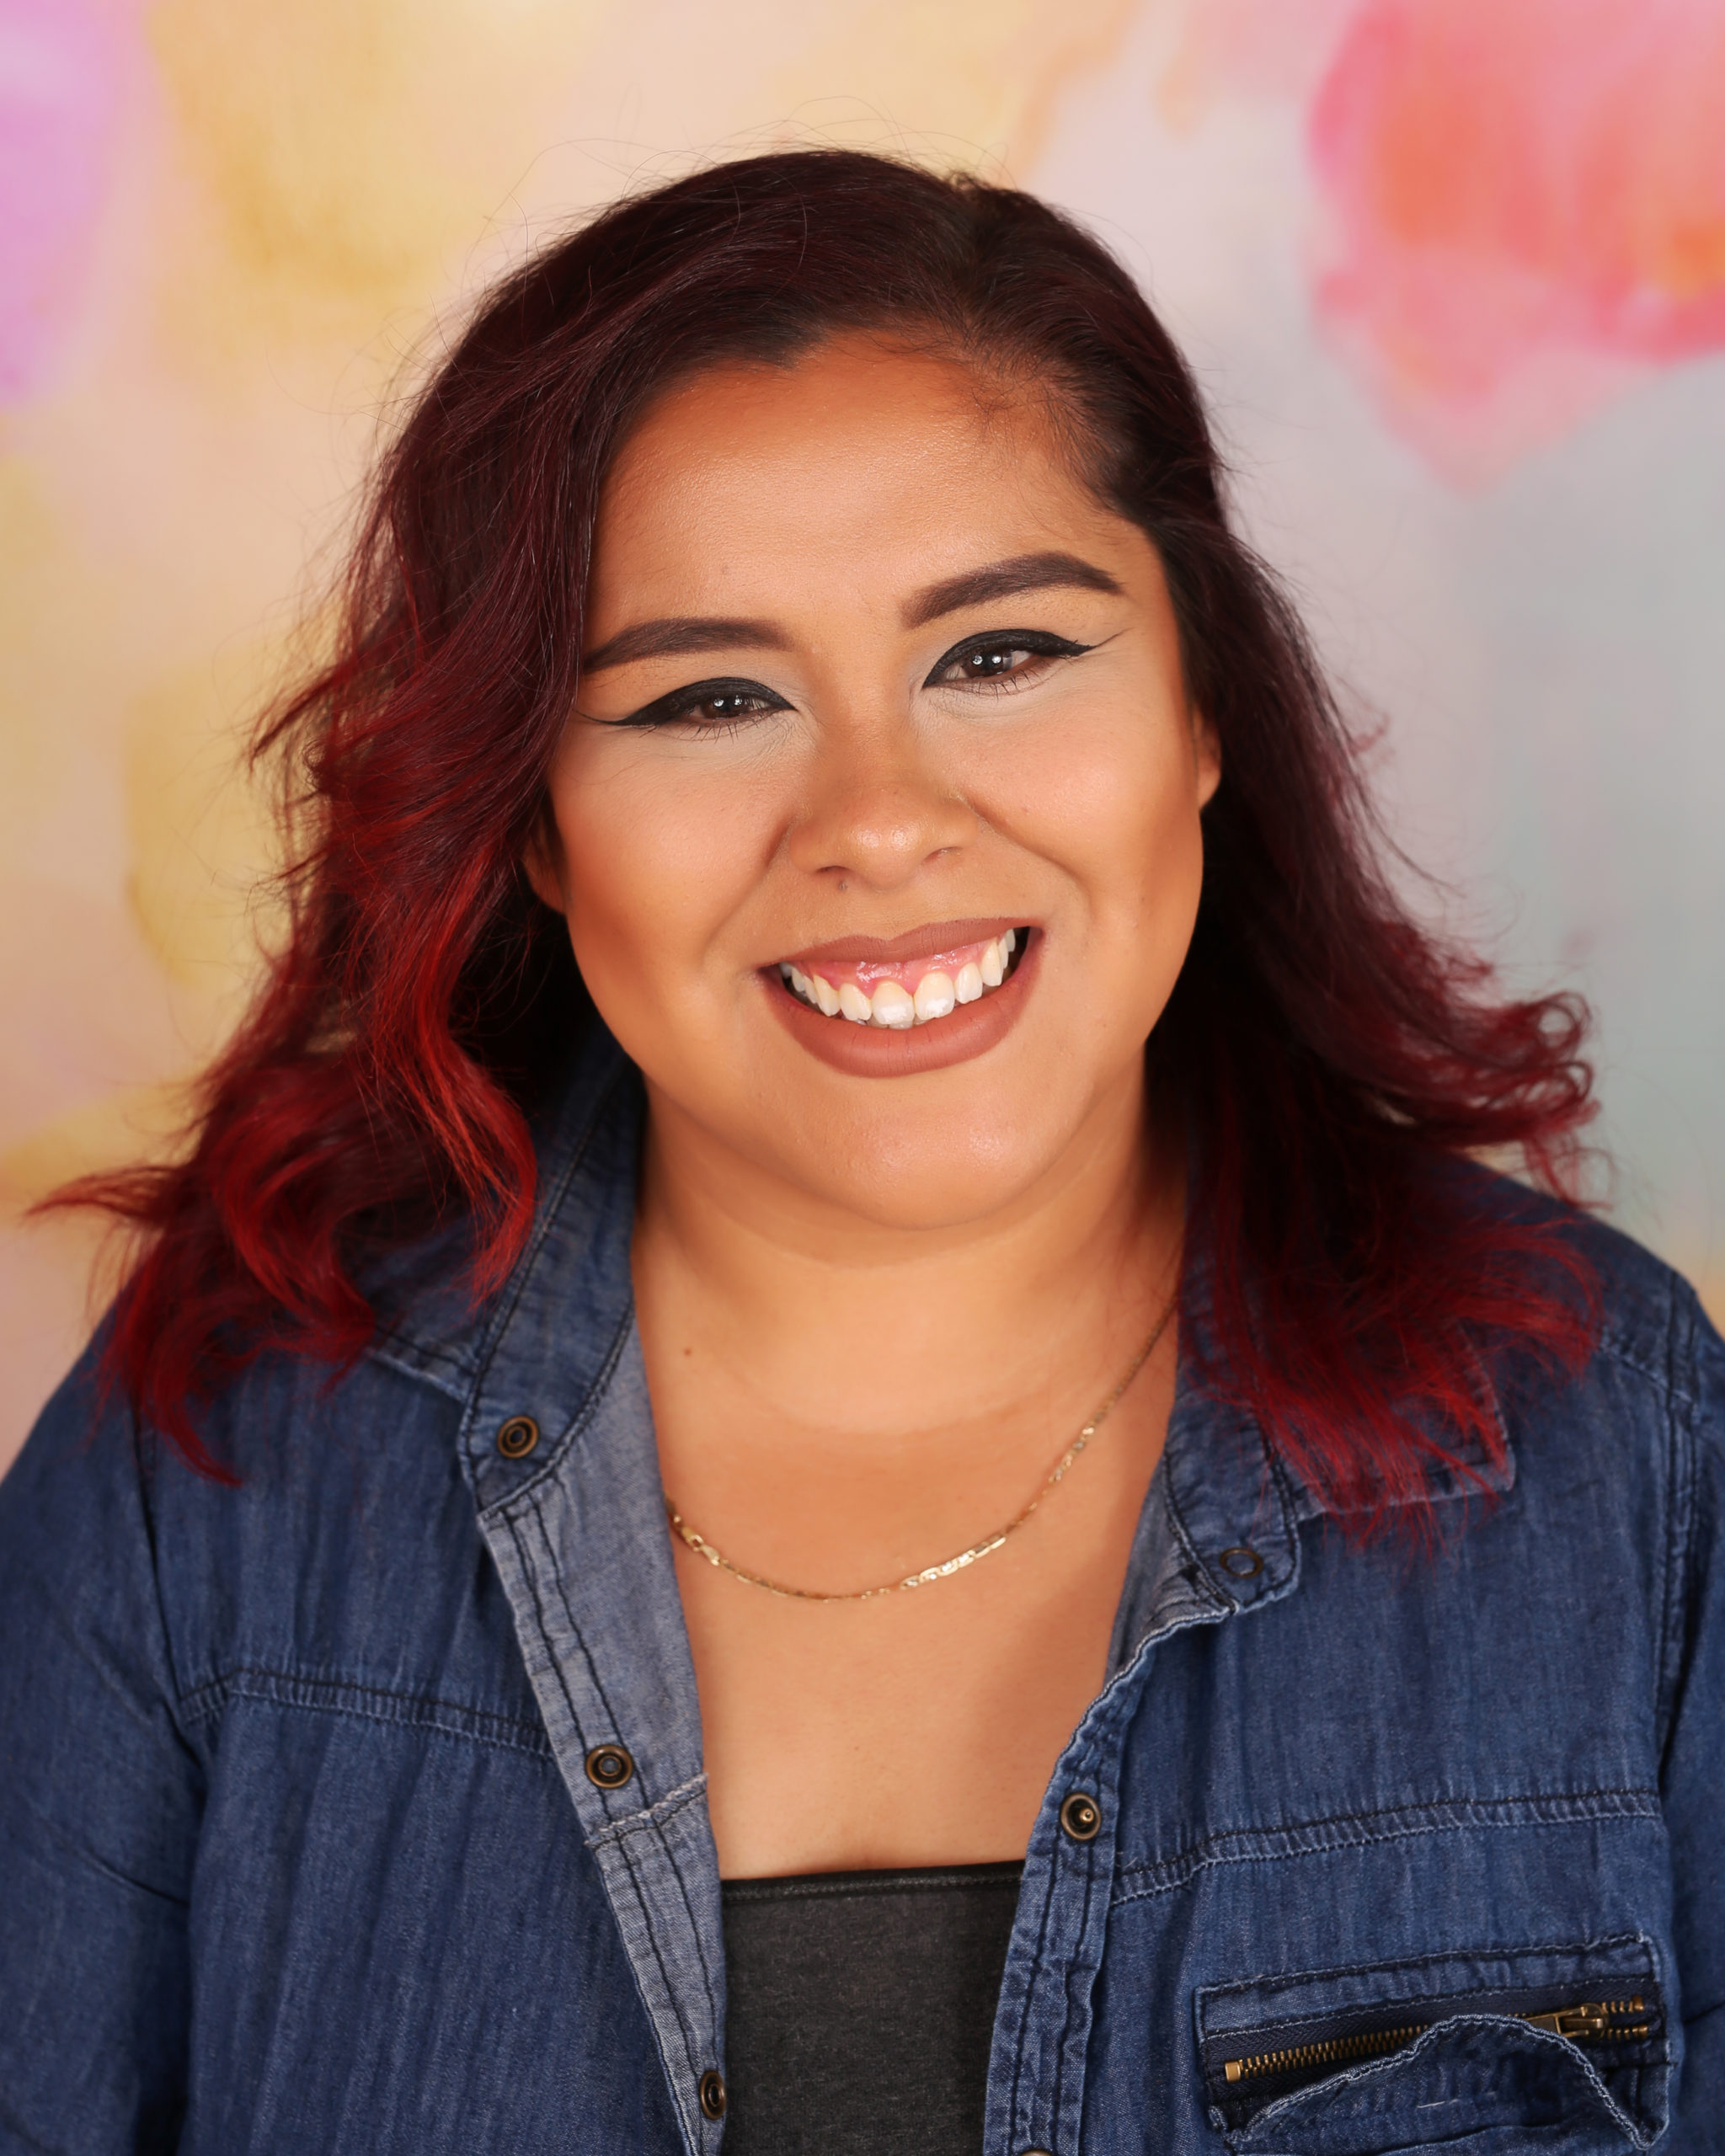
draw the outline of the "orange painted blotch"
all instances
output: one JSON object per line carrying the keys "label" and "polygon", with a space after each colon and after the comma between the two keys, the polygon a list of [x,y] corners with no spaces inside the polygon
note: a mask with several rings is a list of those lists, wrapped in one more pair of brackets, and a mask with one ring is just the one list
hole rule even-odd
{"label": "orange painted blotch", "polygon": [[1459,476],[1487,476],[1522,450],[1553,437],[1637,371],[1725,345],[1725,10],[1711,0],[1369,0],[1345,38],[1311,111],[1310,144],[1329,223],[1317,302],[1344,352],[1365,372],[1393,421]]}

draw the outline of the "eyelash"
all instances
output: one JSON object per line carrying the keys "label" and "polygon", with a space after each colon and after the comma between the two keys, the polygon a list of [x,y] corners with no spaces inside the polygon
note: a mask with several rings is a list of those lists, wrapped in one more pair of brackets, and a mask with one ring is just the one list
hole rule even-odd
{"label": "eyelash", "polygon": [[942,680],[942,675],[949,668],[990,655],[1023,654],[1028,659],[1049,659],[1080,656],[1093,648],[1045,632],[1015,629],[969,638],[953,648],[938,660],[923,685],[925,688],[962,688],[997,694],[1012,693],[1023,685],[1024,675],[1016,668],[1011,675],[975,675],[953,680]]}
{"label": "eyelash", "polygon": [[729,733],[750,720],[790,709],[786,701],[757,681],[728,678],[700,681],[674,691],[625,718],[610,723],[622,727],[658,728],[693,719],[702,706],[725,701],[752,703],[756,710],[724,712],[698,722],[698,731]]}
{"label": "eyelash", "polygon": [[[696,720],[703,706],[728,702],[753,705],[754,710],[730,710],[697,722],[698,731],[732,733],[749,721],[790,709],[788,702],[760,683],[745,679],[720,678],[689,684],[611,723],[632,728],[653,728]],[[1024,672],[1015,667],[1011,674],[974,675],[966,679],[943,680],[946,670],[992,655],[1023,655],[1026,660],[1044,660],[1081,655],[1093,648],[1045,632],[1013,630],[967,639],[944,653],[925,680],[924,688],[953,688],[996,695],[1012,693],[1025,684]]]}

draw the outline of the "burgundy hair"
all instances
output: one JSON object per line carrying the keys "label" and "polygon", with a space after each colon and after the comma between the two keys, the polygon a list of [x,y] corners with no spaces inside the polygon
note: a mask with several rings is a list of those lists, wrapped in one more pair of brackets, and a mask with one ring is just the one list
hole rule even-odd
{"label": "burgundy hair", "polygon": [[1191,693],[1220,737],[1225,777],[1206,810],[1204,891],[1191,953],[1149,1049],[1156,1094],[1191,1134],[1190,1219],[1210,1281],[1206,1359],[1297,1472],[1362,1518],[1421,1497],[1434,1455],[1493,1461],[1502,1451],[1482,1353],[1573,1365],[1588,1352],[1596,1295],[1560,1207],[1506,1200],[1466,1159],[1509,1148],[1540,1183],[1561,1193],[1591,1101],[1573,1000],[1500,1001],[1483,963],[1444,948],[1413,921],[1388,882],[1353,748],[1290,606],[1226,520],[1216,456],[1191,376],[1127,274],[1097,242],[1032,196],[862,154],[825,151],[765,156],[719,167],[615,206],[499,285],[425,388],[381,467],[350,570],[337,655],[264,728],[298,788],[290,932],[247,1020],[209,1075],[194,1143],[183,1161],[77,1186],[66,1198],[109,1206],[145,1232],[105,1348],[108,1372],[193,1465],[222,1473],[195,1435],[196,1404],[264,1345],[342,1364],[363,1350],[374,1323],[362,1283],[373,1257],[458,1214],[467,1218],[474,1293],[499,1283],[524,1246],[536,1194],[528,1115],[592,1020],[561,920],[532,896],[520,866],[575,686],[595,499],[632,420],[671,380],[727,360],[784,365],[836,330],[881,328],[953,353],[1048,402],[1097,492],[1150,536],[1168,576]]}

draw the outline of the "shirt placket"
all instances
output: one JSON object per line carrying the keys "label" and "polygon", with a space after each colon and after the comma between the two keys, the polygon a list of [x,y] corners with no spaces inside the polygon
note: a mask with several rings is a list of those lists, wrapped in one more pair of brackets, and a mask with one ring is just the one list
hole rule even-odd
{"label": "shirt placket", "polygon": [[1031,1837],[996,2018],[984,2133],[986,2156],[1025,2156],[1025,2151],[1076,2151],[1091,2020],[1091,1993],[1102,1961],[1114,1863],[1120,1758],[1118,1718],[1110,1715],[1087,1720],[1060,1764]]}
{"label": "shirt placket", "polygon": [[718,1872],[707,1806],[697,1694],[651,1460],[651,1426],[638,1340],[629,1324],[593,1401],[563,1442],[551,1470],[480,1513],[480,1524],[515,1612],[516,1632],[558,1766],[596,1866],[652,2028],[688,2156],[718,2149],[726,2104],[723,2073],[724,1972]]}
{"label": "shirt placket", "polygon": [[462,1456],[483,1533],[510,1606],[515,1636],[585,1847],[596,1869],[653,2033],[686,2156],[717,2156],[726,2105],[722,2062],[725,1993],[719,1878],[706,1801],[697,1694],[661,1497],[651,1412],[633,1315],[629,1261],[642,1103],[621,1063],[557,1144],[531,1243],[488,1326],[462,1427]]}
{"label": "shirt placket", "polygon": [[1116,1865],[1120,1785],[1127,1729],[1153,1676],[1156,1647],[1177,1631],[1229,1620],[1280,1599],[1298,1581],[1297,1524],[1290,1492],[1274,1470],[1256,1427],[1188,1390],[1183,1375],[1162,1463],[1147,1498],[1129,1572],[1129,1599],[1143,1614],[1129,1655],[1088,1711],[1057,1766],[1031,1838],[992,2045],[984,2143],[986,2156],[1078,2156],[1095,1984],[1103,1958]]}

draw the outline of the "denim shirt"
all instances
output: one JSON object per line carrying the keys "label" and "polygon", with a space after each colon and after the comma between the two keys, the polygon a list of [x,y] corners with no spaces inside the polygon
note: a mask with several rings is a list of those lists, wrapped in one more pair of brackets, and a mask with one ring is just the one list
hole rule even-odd
{"label": "denim shirt", "polygon": [[[93,2156],[123,2150],[720,2156],[726,1970],[695,1683],[665,1520],[628,1266],[642,1107],[636,1075],[603,1042],[591,1049],[547,1147],[532,1243],[503,1290],[475,1309],[436,1246],[397,1267],[375,1348],[345,1374],[281,1357],[257,1363],[217,1401],[208,1435],[243,1476],[237,1491],[194,1477],[99,1396],[88,1358],[51,1404],[0,1494],[0,2149]],[[1606,1296],[1602,1344],[1581,1379],[1501,1400],[1512,1465],[1485,1505],[1461,1475],[1439,1491],[1436,1551],[1356,1546],[1183,1360],[1167,1445],[1140,1521],[1104,1684],[1058,1760],[1030,1838],[989,2066],[986,2156],[1359,2156],[1725,2151],[1725,1569],[1720,1552],[1725,1351],[1680,1280],[1621,1236],[1587,1229]]]}

